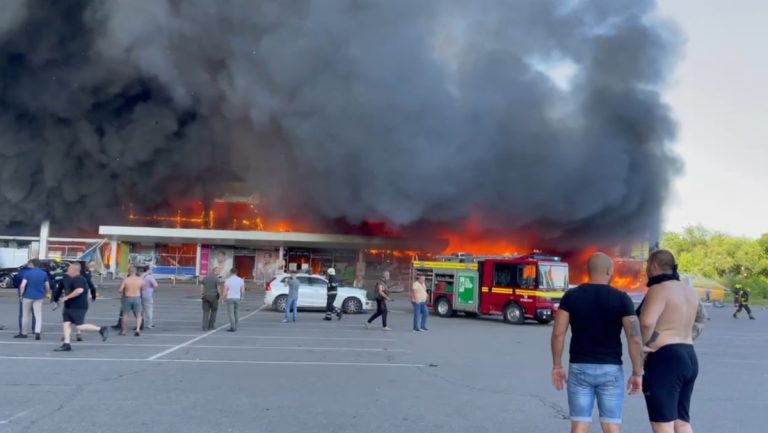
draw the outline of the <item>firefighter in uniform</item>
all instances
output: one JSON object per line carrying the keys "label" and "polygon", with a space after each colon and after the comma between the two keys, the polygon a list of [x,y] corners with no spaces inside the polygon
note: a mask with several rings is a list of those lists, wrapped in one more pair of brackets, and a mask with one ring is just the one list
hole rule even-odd
{"label": "firefighter in uniform", "polygon": [[336,276],[335,268],[329,268],[327,272],[328,276],[327,291],[327,297],[326,312],[324,320],[328,321],[332,320],[332,316],[335,314],[340,321],[342,317],[342,311],[336,308],[334,304],[337,296],[338,287],[339,285]]}
{"label": "firefighter in uniform", "polygon": [[735,285],[735,289],[739,291],[738,305],[738,309],[734,312],[733,317],[738,319],[738,315],[742,310],[742,309],[746,310],[750,320],[755,320],[753,315],[749,306],[749,301],[750,291],[748,288],[744,288],[739,284]]}

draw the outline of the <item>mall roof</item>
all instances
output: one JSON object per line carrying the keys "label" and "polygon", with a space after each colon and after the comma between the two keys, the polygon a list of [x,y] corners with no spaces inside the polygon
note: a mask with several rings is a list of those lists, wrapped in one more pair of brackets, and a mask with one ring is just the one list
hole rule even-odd
{"label": "mall roof", "polygon": [[123,226],[99,226],[99,234],[110,240],[141,243],[164,243],[168,244],[197,243],[208,245],[222,245],[242,247],[292,247],[315,248],[354,249],[408,250],[421,251],[443,251],[447,246],[447,241],[403,238],[390,238],[332,234],[324,234],[288,232],[251,231],[196,229],[162,228]]}

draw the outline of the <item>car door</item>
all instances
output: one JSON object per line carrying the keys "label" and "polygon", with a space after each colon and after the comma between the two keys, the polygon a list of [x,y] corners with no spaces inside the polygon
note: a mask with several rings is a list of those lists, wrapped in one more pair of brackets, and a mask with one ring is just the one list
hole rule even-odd
{"label": "car door", "polygon": [[319,307],[323,307],[326,305],[327,293],[327,281],[321,277],[311,276],[310,279],[310,285],[315,298],[314,298],[316,303],[315,306]]}
{"label": "car door", "polygon": [[299,292],[298,305],[300,307],[314,307],[317,302],[313,299],[317,296],[313,294],[313,289],[310,283],[309,277],[305,276],[298,276],[297,278],[300,284]]}

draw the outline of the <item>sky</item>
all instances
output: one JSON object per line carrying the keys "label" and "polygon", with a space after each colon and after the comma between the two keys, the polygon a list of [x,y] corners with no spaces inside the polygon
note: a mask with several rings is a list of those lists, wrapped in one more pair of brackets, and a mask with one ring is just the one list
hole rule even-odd
{"label": "sky", "polygon": [[741,236],[756,237],[768,232],[768,149],[765,141],[768,134],[768,84],[768,31],[765,26],[768,15],[768,2],[761,0],[743,0],[736,2],[721,0],[659,0],[661,14],[677,22],[686,39],[683,56],[677,67],[667,93],[667,100],[671,105],[679,122],[679,136],[674,148],[684,161],[685,169],[674,185],[674,191],[665,213],[665,230],[679,230],[685,226],[700,224],[707,228]]}

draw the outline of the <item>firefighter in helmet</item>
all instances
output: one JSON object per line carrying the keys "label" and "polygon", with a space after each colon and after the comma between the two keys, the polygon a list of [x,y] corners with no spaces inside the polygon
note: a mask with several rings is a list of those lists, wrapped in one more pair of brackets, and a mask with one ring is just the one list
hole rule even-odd
{"label": "firefighter in helmet", "polygon": [[738,300],[738,307],[733,316],[735,319],[738,318],[738,314],[742,311],[742,309],[746,310],[750,320],[755,320],[755,318],[752,314],[751,310],[749,306],[750,289],[744,287],[740,284],[736,284],[734,288],[738,291],[739,295]]}
{"label": "firefighter in helmet", "polygon": [[332,320],[332,316],[335,314],[340,321],[342,317],[342,312],[340,309],[336,308],[334,304],[337,296],[338,288],[339,284],[336,276],[336,272],[334,268],[329,268],[327,272],[328,277],[327,288],[327,297],[326,312],[324,320],[328,321]]}

